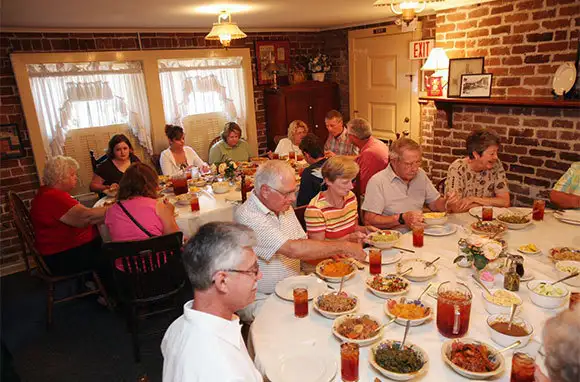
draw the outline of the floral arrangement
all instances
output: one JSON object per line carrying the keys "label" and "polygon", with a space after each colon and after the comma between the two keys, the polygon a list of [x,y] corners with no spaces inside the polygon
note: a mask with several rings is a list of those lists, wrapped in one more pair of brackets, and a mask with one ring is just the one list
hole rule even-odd
{"label": "floral arrangement", "polygon": [[237,175],[237,170],[238,166],[235,162],[228,159],[228,160],[225,161],[220,163],[219,164],[217,168],[217,172],[221,175],[230,180],[234,179]]}
{"label": "floral arrangement", "polygon": [[464,259],[473,263],[476,269],[481,270],[485,268],[489,262],[496,260],[500,256],[503,251],[503,247],[501,243],[495,240],[474,235],[471,235],[466,238],[462,238],[458,242],[460,253],[454,260],[454,264]]}
{"label": "floral arrangement", "polygon": [[310,72],[315,73],[325,73],[331,71],[331,66],[329,57],[325,54],[318,53],[316,56],[310,58],[308,64],[308,68]]}

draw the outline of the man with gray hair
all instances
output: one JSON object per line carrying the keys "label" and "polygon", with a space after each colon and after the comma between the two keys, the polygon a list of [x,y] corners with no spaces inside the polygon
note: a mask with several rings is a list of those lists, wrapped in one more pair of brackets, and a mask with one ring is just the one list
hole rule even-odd
{"label": "man with gray hair", "polygon": [[372,129],[370,123],[366,120],[362,118],[356,118],[351,120],[347,124],[347,130],[351,141],[355,146],[359,148],[359,154],[356,161],[359,166],[360,170],[358,177],[357,185],[360,195],[365,195],[368,182],[373,175],[387,167],[389,162],[389,149],[384,143],[372,136]]}
{"label": "man with gray hair", "polygon": [[380,228],[393,228],[405,231],[414,227],[423,225],[422,207],[426,204],[433,211],[446,211],[447,203],[457,202],[457,196],[450,194],[448,200],[440,195],[421,167],[422,161],[422,150],[418,143],[408,138],[401,138],[393,143],[390,150],[390,163],[388,167],[374,175],[369,181],[363,205],[365,225],[370,225]]}
{"label": "man with gray hair", "polygon": [[308,239],[295,214],[292,205],[296,198],[296,185],[294,169],[285,161],[272,160],[265,163],[258,168],[255,178],[255,187],[248,199],[236,212],[235,220],[253,229],[257,236],[257,245],[253,247],[258,257],[258,262],[264,275],[263,279],[258,282],[258,292],[256,298],[256,302],[242,311],[238,312],[243,321],[252,321],[261,305],[269,294],[273,293],[277,283],[287,277],[299,275],[300,271],[300,260],[314,260],[327,258],[333,256],[351,256],[360,260],[364,259],[366,255],[360,244],[356,243],[340,241],[323,241]]}
{"label": "man with gray hair", "polygon": [[163,382],[216,381],[262,381],[262,376],[255,367],[247,351],[242,338],[239,318],[233,313],[253,302],[255,298],[258,280],[262,277],[253,248],[256,244],[256,237],[252,230],[240,224],[221,222],[214,222],[203,225],[194,237],[189,240],[182,254],[185,269],[193,288],[194,298],[184,305],[184,314],[171,324],[162,341],[161,348],[164,359],[163,372]]}

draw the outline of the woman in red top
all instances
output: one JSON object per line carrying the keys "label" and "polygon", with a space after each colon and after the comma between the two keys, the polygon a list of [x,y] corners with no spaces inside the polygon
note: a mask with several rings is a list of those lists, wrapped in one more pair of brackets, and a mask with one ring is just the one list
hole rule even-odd
{"label": "woman in red top", "polygon": [[106,266],[106,261],[101,254],[101,239],[95,225],[104,222],[106,207],[98,208],[87,208],[72,197],[69,192],[76,187],[79,164],[71,157],[57,156],[48,160],[44,169],[43,182],[31,204],[31,216],[35,234],[35,246],[49,268],[54,275],[65,275]]}

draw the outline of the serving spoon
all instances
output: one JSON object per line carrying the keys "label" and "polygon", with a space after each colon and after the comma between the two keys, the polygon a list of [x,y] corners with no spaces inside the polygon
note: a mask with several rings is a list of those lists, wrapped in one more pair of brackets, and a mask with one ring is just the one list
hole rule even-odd
{"label": "serving spoon", "polygon": [[510,312],[510,316],[508,326],[508,333],[511,328],[513,324],[513,322],[515,315],[517,307],[517,304],[512,304]]}
{"label": "serving spoon", "polygon": [[402,341],[401,344],[400,349],[403,350],[404,350],[404,345],[409,331],[410,325],[410,320],[407,320],[405,328],[404,336]]}
{"label": "serving spoon", "polygon": [[474,281],[480,286],[491,296],[492,294],[489,290],[476,276],[472,274],[473,275],[471,275]]}
{"label": "serving spoon", "polygon": [[424,264],[425,266],[425,268],[427,268],[432,265],[440,259],[440,256],[435,259],[431,261]]}
{"label": "serving spoon", "polygon": [[405,275],[413,270],[413,267],[411,267],[406,270],[398,274],[399,277],[401,277]]}
{"label": "serving spoon", "polygon": [[433,283],[429,283],[427,286],[422,292],[417,299],[419,301],[420,301],[423,295],[431,288],[432,284]]}
{"label": "serving spoon", "polygon": [[[579,273],[578,271],[571,274],[558,280],[551,283],[550,284],[550,285],[554,285],[560,282],[576,277],[579,275],[580,275],[580,271]],[[538,286],[540,285],[544,285],[549,284],[545,282],[541,282]]]}

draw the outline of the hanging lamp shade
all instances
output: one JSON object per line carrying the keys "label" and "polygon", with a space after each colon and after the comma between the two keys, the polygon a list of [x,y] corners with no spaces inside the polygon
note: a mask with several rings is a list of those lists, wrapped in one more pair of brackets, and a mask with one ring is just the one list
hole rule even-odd
{"label": "hanging lamp shade", "polygon": [[[212,28],[208,35],[204,36],[206,40],[219,40],[224,47],[230,46],[231,40],[236,39],[242,39],[248,36],[237,26],[237,24],[231,21],[231,15],[227,12],[222,12],[218,17],[218,22],[214,23]],[[228,21],[221,21],[226,19]]]}

